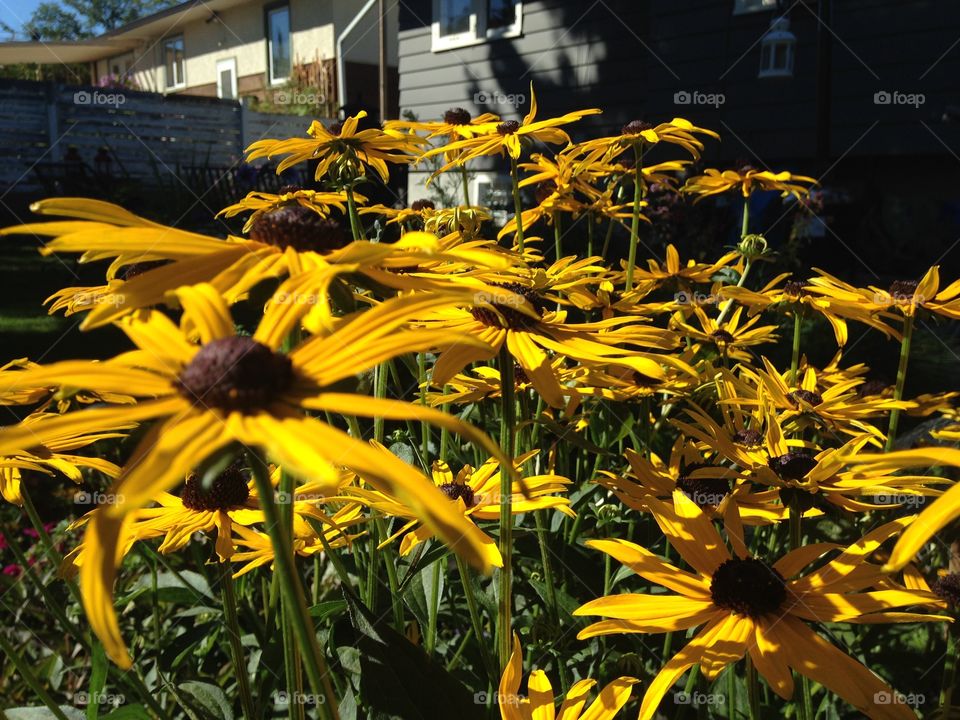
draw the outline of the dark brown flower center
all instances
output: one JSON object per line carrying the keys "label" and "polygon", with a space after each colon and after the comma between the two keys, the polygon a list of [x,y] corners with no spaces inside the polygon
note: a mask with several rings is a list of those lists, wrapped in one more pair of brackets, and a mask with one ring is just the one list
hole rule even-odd
{"label": "dark brown flower center", "polygon": [[785,296],[796,299],[808,295],[809,293],[805,288],[807,282],[796,280],[792,280],[785,283],[783,290]]}
{"label": "dark brown flower center", "polygon": [[794,403],[799,406],[801,400],[802,401],[812,406],[819,406],[824,401],[822,396],[819,392],[803,389],[799,389],[792,392],[788,393],[787,397]]}
{"label": "dark brown flower center", "polygon": [[514,134],[522,127],[518,121],[510,120],[499,123],[496,128],[498,133],[503,136]]}
{"label": "dark brown flower center", "polygon": [[[526,314],[507,302],[498,302],[495,298],[492,303],[493,307],[479,306],[471,309],[471,313],[475,319],[489,327],[493,327],[520,330],[532,328],[537,324],[538,320]],[[542,313],[546,304],[537,292],[518,283],[493,283],[494,286],[503,288],[526,299],[536,311]]]}
{"label": "dark brown flower center", "polygon": [[263,213],[254,222],[250,230],[250,239],[282,248],[291,248],[299,252],[310,251],[321,253],[327,253],[345,246],[349,243],[349,238],[340,224],[332,218],[323,218],[316,212],[300,205],[292,204],[282,206]]}
{"label": "dark brown flower center", "polygon": [[178,384],[182,395],[199,406],[231,411],[252,411],[266,407],[290,387],[294,376],[290,359],[247,336],[232,336],[211,341],[202,347],[180,374]]}
{"label": "dark brown flower center", "polygon": [[857,396],[861,398],[869,396],[878,395],[882,394],[889,385],[884,381],[877,379],[871,379],[873,380],[868,380],[856,388]]}
{"label": "dark brown flower center", "polygon": [[919,285],[918,281],[912,280],[899,280],[892,282],[889,288],[889,295],[896,301],[911,301]]}
{"label": "dark brown flower center", "polygon": [[469,124],[472,118],[470,113],[462,107],[456,107],[448,110],[444,113],[443,118],[444,123],[451,125],[465,125]]}
{"label": "dark brown flower center", "polygon": [[647,122],[640,120],[634,120],[629,122],[622,127],[622,135],[638,135],[642,132],[653,128],[653,125]]}
{"label": "dark brown flower center", "polygon": [[546,181],[548,182],[539,183],[536,187],[534,193],[535,199],[539,205],[552,196],[557,190],[556,184],[552,181]]}
{"label": "dark brown flower center", "polygon": [[426,209],[435,209],[435,204],[431,200],[427,199],[422,199],[414,201],[411,205],[411,208],[413,211],[420,212]]}
{"label": "dark brown flower center", "polygon": [[343,123],[339,122],[331,123],[327,128],[328,132],[329,132],[333,135],[339,135],[342,131],[343,127]]}
{"label": "dark brown flower center", "polygon": [[184,506],[191,510],[200,511],[226,510],[246,504],[249,495],[248,480],[239,463],[235,462],[229,466],[215,478],[211,486],[205,490],[202,486],[201,477],[196,473],[192,473],[188,476],[181,494],[181,500]]}
{"label": "dark brown flower center", "polygon": [[955,608],[960,608],[960,573],[951,573],[937,578],[931,585],[931,590],[936,594]]}
{"label": "dark brown flower center", "polygon": [[768,466],[783,480],[801,481],[817,464],[816,459],[807,451],[792,451],[780,456],[772,457],[768,460]]}
{"label": "dark brown flower center", "polygon": [[754,558],[735,558],[726,561],[719,566],[713,574],[710,587],[712,601],[718,606],[734,613],[755,619],[777,612],[787,599],[787,591],[783,577],[779,572],[762,561]]}
{"label": "dark brown flower center", "polygon": [[292,194],[298,192],[303,188],[293,184],[288,184],[281,187],[278,191],[277,195]]}
{"label": "dark brown flower center", "polygon": [[743,429],[735,432],[732,437],[733,441],[748,447],[756,447],[762,444],[763,436],[759,431],[752,429]]}
{"label": "dark brown flower center", "polygon": [[724,345],[732,343],[735,341],[735,337],[731,333],[724,329],[719,329],[711,333],[711,337],[717,345]]}
{"label": "dark brown flower center", "polygon": [[467,508],[475,506],[475,496],[471,487],[464,483],[442,483],[439,488],[450,500],[454,502],[458,499],[462,499]]}
{"label": "dark brown flower center", "polygon": [[714,508],[721,504],[723,500],[730,492],[730,482],[728,478],[708,477],[692,477],[694,471],[715,466],[703,464],[695,464],[687,467],[684,472],[676,481],[676,486],[691,500],[701,508]]}

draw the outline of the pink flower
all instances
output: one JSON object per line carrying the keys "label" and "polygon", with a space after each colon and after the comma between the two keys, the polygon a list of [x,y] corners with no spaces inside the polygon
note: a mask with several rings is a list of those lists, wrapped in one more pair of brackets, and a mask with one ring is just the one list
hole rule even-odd
{"label": "pink flower", "polygon": [[22,569],[19,565],[15,564],[10,564],[2,568],[2,574],[7,576],[14,577],[18,577],[22,573]]}

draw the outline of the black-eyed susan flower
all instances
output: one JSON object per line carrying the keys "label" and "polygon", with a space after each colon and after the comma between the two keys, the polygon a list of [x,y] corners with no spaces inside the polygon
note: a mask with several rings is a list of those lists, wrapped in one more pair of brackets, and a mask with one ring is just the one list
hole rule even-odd
{"label": "black-eyed susan flower", "polygon": [[[574,614],[607,618],[584,629],[577,635],[580,639],[619,633],[662,633],[704,627],[665,664],[644,695],[639,720],[652,719],[663,697],[687,669],[697,664],[708,681],[716,678],[723,668],[748,654],[758,672],[781,698],[790,699],[794,690],[792,670],[823,685],[871,718],[905,720],[915,716],[907,705],[877,703],[877,697],[891,697],[894,691],[883,679],[829,642],[807,623],[837,622],[876,623],[949,620],[944,616],[909,613],[906,618],[893,611],[898,607],[943,608],[943,602],[933,593],[915,590],[867,590],[883,577],[880,567],[867,562],[870,552],[909,523],[909,519],[887,523],[848,547],[829,544],[798,548],[774,562],[748,554],[742,534],[729,533],[733,554],[706,514],[679,490],[674,492],[674,507],[654,499],[648,500],[655,519],[671,544],[693,571],[672,565],[641,546],[625,540],[591,540],[586,544],[615,558],[643,578],[674,592],[665,594],[626,593],[598,598],[580,607]],[[809,572],[800,574],[829,550],[841,550],[839,555]]]}
{"label": "black-eyed susan flower", "polygon": [[555,717],[559,720],[611,720],[630,699],[634,685],[638,682],[635,678],[623,676],[617,678],[603,688],[588,707],[590,690],[598,683],[592,679],[584,679],[573,684],[557,709],[553,688],[546,674],[541,670],[533,670],[527,678],[527,692],[525,696],[520,694],[523,655],[518,637],[514,633],[512,652],[500,680],[497,697],[501,720],[547,720]]}
{"label": "black-eyed susan flower", "polygon": [[[339,265],[346,271],[357,272],[382,285],[399,289],[430,288],[448,275],[436,275],[434,284],[389,272],[388,268],[413,267],[428,259],[447,260],[462,264],[456,269],[475,268],[477,261],[489,262],[491,268],[506,268],[514,263],[508,255],[478,247],[442,247],[436,235],[424,232],[406,233],[395,243],[351,242],[340,222],[298,205],[287,205],[262,213],[252,225],[250,239],[230,236],[222,239],[159,225],[103,201],[67,197],[33,204],[33,212],[79,218],[75,220],[28,224],[0,230],[0,234],[26,233],[55,238],[45,243],[40,253],[80,252],[82,263],[112,258],[107,284],[99,288],[69,288],[56,294],[54,306],[89,311],[81,326],[84,330],[101,326],[141,308],[162,305],[172,291],[184,284],[210,283],[231,304],[246,296],[250,289],[262,281]],[[157,263],[125,279],[120,279],[116,273],[132,264]]]}
{"label": "black-eyed susan flower", "polygon": [[[444,460],[435,461],[432,466],[432,481],[449,502],[471,522],[499,520],[502,503],[500,465],[497,459],[491,458],[475,469],[469,465],[463,465],[455,475]],[[512,482],[511,513],[516,515],[539,510],[554,509],[571,517],[576,517],[565,494],[571,480],[555,474],[526,474],[522,468],[538,454],[535,450],[515,458],[514,466],[522,480]],[[385,543],[401,537],[399,553],[405,556],[421,543],[435,536],[434,531],[420,522],[415,511],[407,506],[404,501],[393,494],[363,487],[352,486],[342,489],[340,497],[362,503],[388,516],[401,519],[404,523]],[[487,561],[495,567],[502,567],[503,561],[495,540],[484,533]],[[388,450],[379,445],[380,452],[389,454]]]}
{"label": "black-eyed susan flower", "polygon": [[697,196],[695,202],[710,196],[724,193],[733,190],[737,190],[745,197],[749,197],[756,190],[779,191],[782,197],[793,196],[799,200],[809,194],[810,186],[818,184],[815,178],[793,174],[787,171],[775,172],[745,166],[738,170],[726,170],[706,169],[702,175],[689,178],[680,192]]}
{"label": "black-eyed susan flower", "polygon": [[[262,215],[283,208],[301,208],[313,212],[321,218],[329,217],[332,208],[338,210],[341,214],[346,212],[347,197],[345,192],[323,192],[312,190],[307,190],[292,186],[286,186],[277,193],[253,191],[238,202],[221,210],[216,217],[223,216],[229,218],[245,212],[251,212],[243,228],[244,233],[248,232]],[[366,198],[355,194],[354,199],[359,202],[365,202]]]}
{"label": "black-eyed susan flower", "polygon": [[644,148],[663,143],[673,144],[682,148],[695,158],[699,158],[704,145],[697,135],[704,135],[715,138],[719,138],[718,134],[708,129],[697,127],[684,118],[673,118],[671,121],[655,125],[641,120],[634,120],[624,125],[619,135],[589,140],[580,144],[581,149],[588,152],[598,148],[607,150],[611,159],[616,158],[625,151],[634,148]]}
{"label": "black-eyed susan flower", "polygon": [[358,130],[360,120],[368,116],[365,111],[328,126],[315,119],[306,131],[310,138],[266,139],[255,142],[246,149],[248,162],[261,158],[285,157],[276,168],[278,174],[301,162],[316,161],[315,180],[332,174],[335,184],[350,183],[365,173],[367,168],[372,170],[386,183],[389,178],[388,163],[405,164],[412,162],[424,141],[417,136],[397,131],[374,128]]}
{"label": "black-eyed susan flower", "polygon": [[450,160],[434,173],[434,177],[457,165],[463,165],[472,159],[484,156],[508,156],[514,160],[520,158],[524,140],[553,144],[570,144],[570,137],[560,127],[577,121],[586,116],[601,113],[600,109],[589,109],[568,113],[556,118],[536,120],[537,104],[535,93],[531,83],[530,94],[530,110],[521,121],[510,120],[478,126],[484,130],[471,136],[427,151],[420,157],[423,159],[444,153]]}
{"label": "black-eyed susan flower", "polygon": [[709,315],[702,307],[693,305],[693,314],[700,327],[693,326],[685,321],[682,310],[675,313],[671,319],[671,325],[676,331],[692,341],[713,346],[721,357],[750,362],[751,358],[748,348],[773,342],[777,339],[776,326],[757,326],[760,316],[743,319],[743,308],[738,308],[732,312],[728,318],[722,321]]}
{"label": "black-eyed susan flower", "polygon": [[20,427],[37,430],[44,439],[11,454],[0,455],[0,494],[8,502],[19,505],[24,504],[20,486],[23,481],[23,471],[34,471],[47,474],[60,473],[79,485],[83,479],[82,469],[87,468],[101,473],[110,479],[120,475],[120,468],[112,462],[95,456],[86,456],[73,452],[102,440],[124,437],[124,433],[119,431],[133,427],[127,423],[118,423],[111,426],[104,426],[97,430],[83,431],[65,430],[48,434],[45,429],[50,422],[57,420],[60,416],[54,413],[34,412],[21,421]]}
{"label": "black-eyed susan flower", "polygon": [[124,319],[120,326],[140,350],[127,354],[127,364],[68,361],[17,373],[17,387],[41,386],[54,378],[97,391],[130,391],[143,399],[135,405],[87,409],[53,418],[41,428],[18,425],[0,430],[0,453],[14,453],[68,433],[95,432],[110,424],[158,421],[141,442],[111,491],[118,501],[104,508],[89,524],[84,540],[90,559],[81,570],[81,589],[90,622],[114,660],[127,667],[131,662],[121,638],[111,599],[120,543],[129,524],[129,513],[175,485],[189,472],[234,443],[260,448],[294,474],[336,488],[338,466],[348,466],[424,513],[424,522],[478,567],[487,567],[482,532],[442,500],[444,495],[398,458],[387,457],[333,426],[305,414],[304,410],[433,422],[464,434],[499,454],[487,437],[456,419],[420,405],[337,392],[330,386],[402,353],[474,342],[443,330],[405,330],[410,316],[444,301],[442,296],[430,294],[397,298],[340,320],[335,329],[312,336],[285,354],[278,349],[306,309],[276,294],[252,338],[236,334],[226,302],[210,284],[178,289],[177,293],[187,323],[199,335],[200,345],[159,312],[142,312]]}

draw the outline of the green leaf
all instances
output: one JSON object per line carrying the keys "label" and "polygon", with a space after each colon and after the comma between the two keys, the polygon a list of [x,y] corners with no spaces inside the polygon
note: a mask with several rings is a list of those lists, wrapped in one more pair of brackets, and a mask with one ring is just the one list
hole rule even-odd
{"label": "green leaf", "polygon": [[203,716],[218,720],[233,720],[234,716],[232,707],[223,690],[212,684],[196,681],[190,681],[181,684],[179,688],[181,696],[191,704],[193,710]]}
{"label": "green leaf", "polygon": [[325,620],[341,613],[345,610],[347,606],[346,602],[338,600],[332,601],[325,601],[311,607],[309,611],[311,616],[318,619],[318,623]]}
{"label": "green leaf", "polygon": [[[3,710],[7,720],[57,720],[57,716],[48,708],[44,706],[38,706],[36,707],[23,707]],[[78,709],[68,706],[58,706],[68,720],[84,720],[84,713]]]}
{"label": "green leaf", "polygon": [[150,720],[151,717],[143,705],[137,704],[119,707],[108,714],[101,720]]}
{"label": "green leaf", "polygon": [[[157,596],[159,601],[177,604],[192,605],[205,598],[214,599],[207,580],[199,573],[188,570],[183,570],[176,574],[169,572],[162,572],[157,574]],[[152,591],[152,580],[148,574],[140,577],[134,587],[134,593],[141,593],[145,591]]]}
{"label": "green leaf", "polygon": [[[101,643],[97,642],[93,646],[91,662],[91,676],[89,686],[89,696],[96,699],[102,695],[105,687],[107,675],[107,663],[105,653]],[[87,705],[86,714],[87,720],[97,720],[99,713],[99,702],[91,702]]]}
{"label": "green leaf", "polygon": [[360,652],[361,671],[360,682],[360,701],[369,707],[371,720],[386,718],[402,720],[430,720],[443,717],[454,717],[458,720],[480,720],[483,716],[480,705],[475,703],[472,692],[405,637],[387,625],[384,619],[374,617],[349,588],[344,588],[352,625],[357,635],[356,645]]}

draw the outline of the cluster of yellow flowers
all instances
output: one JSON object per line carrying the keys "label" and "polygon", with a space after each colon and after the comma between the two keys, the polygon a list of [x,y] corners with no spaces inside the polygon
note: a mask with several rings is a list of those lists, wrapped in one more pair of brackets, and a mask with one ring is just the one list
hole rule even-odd
{"label": "cluster of yellow flowers", "polygon": [[[238,575],[273,564],[298,634],[310,683],[329,692],[322,652],[304,609],[296,556],[335,556],[362,542],[404,558],[433,538],[480,572],[498,568],[498,615],[489,628],[473,602],[470,621],[478,642],[495,633],[502,718],[554,717],[553,689],[542,670],[533,671],[521,697],[522,654],[512,621],[513,524],[557,511],[577,522],[571,491],[593,487],[593,496],[655,524],[676,554],[673,563],[640,544],[633,524],[587,545],[618,562],[657,589],[588,598],[574,614],[601,618],[580,631],[579,638],[624,633],[670,633],[700,628],[644,689],[640,719],[652,718],[665,695],[693,665],[709,680],[745,658],[751,683],[760,675],[782,699],[793,698],[795,676],[818,683],[874,719],[915,717],[904,704],[877,704],[877,694],[894,692],[884,680],[822,636],[819,623],[945,622],[947,604],[911,562],[933,535],[960,514],[960,492],[947,477],[902,474],[908,468],[960,464],[960,451],[941,448],[892,451],[900,416],[940,414],[957,425],[939,432],[945,440],[960,437],[952,393],[908,399],[903,392],[914,324],[925,312],[960,319],[960,280],[942,287],[937,269],[886,288],[852,286],[822,271],[750,282],[771,254],[764,237],[751,233],[746,203],[741,243],[714,262],[685,261],[671,244],[662,259],[638,263],[647,193],[653,183],[695,197],[773,190],[799,199],[809,193],[813,178],[745,168],[682,178],[714,133],[679,118],[657,125],[632,121],[617,135],[574,144],[562,128],[599,109],[539,121],[532,89],[530,111],[520,122],[450,110],[440,122],[395,121],[360,131],[363,113],[330,127],[314,121],[304,138],[254,142],[248,159],[283,157],[277,171],[310,161],[321,189],[254,192],[220,214],[247,216],[242,234],[221,238],[157,224],[104,201],[70,198],[36,202],[34,212],[60,218],[1,231],[41,236],[41,253],[81,253],[81,262],[110,260],[103,286],[65,288],[50,298],[51,312],[83,313],[82,330],[114,325],[127,334],[131,349],[104,361],[12,362],[0,369],[0,403],[25,408],[23,422],[0,429],[0,491],[11,504],[30,503],[26,471],[59,472],[76,481],[97,472],[110,479],[109,500],[77,521],[84,538],[63,560],[63,575],[76,573],[89,622],[115,663],[131,666],[112,599],[119,566],[136,542],[160,538],[162,554],[183,548],[197,531],[215,536],[215,555]],[[441,172],[463,170],[464,205],[441,209],[424,200],[402,209],[369,204],[356,188],[389,176],[390,166],[436,158]],[[488,209],[471,205],[465,171],[471,159],[493,155],[510,159],[516,214],[494,237]],[[842,363],[849,323],[861,323],[901,343],[900,373],[894,387],[873,382],[867,366]],[[890,511],[883,494],[909,506],[918,498],[936,498],[919,517],[901,514],[858,537],[825,543],[815,528],[838,513],[875,519]],[[569,687],[559,718],[611,718],[628,702],[637,680],[621,676],[585,711],[591,680]],[[816,367],[801,352],[802,324],[826,321],[840,348],[828,366]],[[145,431],[122,467],[80,451],[128,434],[139,425]],[[764,354],[789,322],[794,326],[791,367],[781,371]],[[416,467],[389,450],[387,424],[410,432]],[[366,217],[400,228],[396,242],[368,241]],[[631,243],[624,261],[608,262],[610,237],[619,228]],[[251,335],[237,329],[234,306],[251,307],[259,318]],[[567,226],[583,221],[590,241],[564,251]],[[643,165],[653,146],[675,147],[685,158]],[[540,226],[555,229],[552,259],[530,233]],[[541,543],[562,542],[566,534],[537,523]],[[594,228],[607,232],[602,252],[594,253]],[[525,209],[522,194],[532,187],[538,201]],[[892,554],[881,546],[903,531]],[[500,419],[499,443],[486,434]]]}

